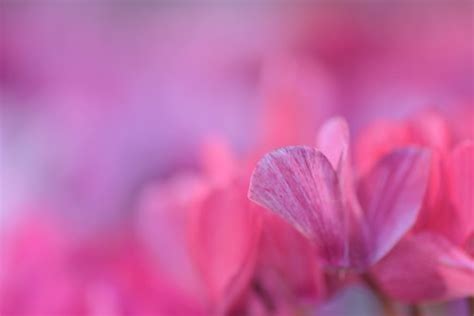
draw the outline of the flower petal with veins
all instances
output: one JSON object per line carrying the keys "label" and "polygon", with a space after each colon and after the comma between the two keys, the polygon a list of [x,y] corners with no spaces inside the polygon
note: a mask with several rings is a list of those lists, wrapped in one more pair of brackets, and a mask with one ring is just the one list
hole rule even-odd
{"label": "flower petal with veins", "polygon": [[298,146],[279,149],[265,155],[257,165],[251,178],[249,193],[249,198],[258,204],[276,213],[285,219],[315,243],[323,259],[329,264],[339,266],[348,266],[347,251],[347,230],[337,174],[326,157],[319,151],[311,147]]}

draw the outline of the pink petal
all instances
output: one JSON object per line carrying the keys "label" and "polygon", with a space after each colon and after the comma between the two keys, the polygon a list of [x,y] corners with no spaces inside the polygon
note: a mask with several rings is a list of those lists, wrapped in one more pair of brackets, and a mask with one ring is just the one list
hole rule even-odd
{"label": "pink petal", "polygon": [[229,143],[224,139],[217,137],[209,137],[204,143],[201,149],[201,158],[204,171],[207,177],[213,182],[219,185],[225,185],[231,180],[235,173],[237,164],[233,152]]}
{"label": "pink petal", "polygon": [[207,187],[200,177],[190,174],[178,175],[167,181],[154,184],[147,187],[139,198],[139,221],[141,238],[152,250],[157,259],[157,269],[179,288],[185,290],[190,290],[193,294],[198,292],[197,286],[198,282],[195,271],[193,269],[191,259],[187,250],[186,227],[191,205],[194,205],[195,201],[207,193]]}
{"label": "pink petal", "polygon": [[346,121],[340,117],[335,117],[325,122],[320,129],[317,138],[317,147],[326,157],[331,163],[334,169],[336,170],[345,167],[341,165],[349,163],[349,141],[350,143],[349,129]]}
{"label": "pink petal", "polygon": [[388,256],[383,259],[374,267],[373,272],[378,282],[385,292],[393,298],[410,302],[415,302],[427,300],[441,300],[467,296],[474,294],[474,261],[461,250],[439,235],[429,234],[418,234],[404,239],[396,246]]}
{"label": "pink petal", "polygon": [[352,164],[350,154],[350,137],[349,128],[346,121],[340,117],[336,117],[329,120],[320,128],[317,139],[317,147],[328,159],[331,163],[333,167],[337,172],[341,188],[344,204],[353,214],[351,216],[360,217],[362,212],[356,195],[353,176]]}
{"label": "pink petal", "polygon": [[351,159],[350,154],[350,136],[348,124],[343,118],[336,117],[327,121],[320,129],[317,139],[317,147],[328,159],[331,163],[333,167],[337,171],[341,193],[341,197],[345,211],[345,221],[347,226],[347,230],[349,246],[348,253],[351,264],[354,268],[363,268],[367,263],[368,253],[366,238],[366,228],[363,222],[363,213],[356,194],[355,189]]}
{"label": "pink petal", "polygon": [[413,141],[416,143],[427,147],[434,148],[441,151],[445,151],[449,149],[451,141],[451,137],[449,127],[447,122],[441,114],[432,110],[428,110],[422,112],[417,115],[410,125],[413,137]]}
{"label": "pink petal", "polygon": [[264,156],[257,165],[252,176],[249,191],[249,199],[283,217],[298,230],[309,238],[313,240],[321,255],[329,264],[339,266],[348,266],[346,235],[347,228],[342,204],[337,176],[328,159],[320,152],[314,148],[298,146],[279,149]]}
{"label": "pink petal", "polygon": [[465,225],[462,218],[455,208],[451,200],[450,191],[450,182],[448,181],[450,174],[445,162],[444,156],[438,150],[432,151],[429,182],[423,205],[413,231],[419,232],[427,230],[441,235],[445,237],[455,244],[461,243],[465,237],[465,232],[460,228]]}
{"label": "pink petal", "polygon": [[369,230],[369,238],[372,242],[372,262],[376,261],[383,257],[414,224],[420,210],[426,190],[429,175],[430,155],[428,151],[415,148],[406,148],[395,151],[384,157],[362,182],[359,187],[359,196],[361,204],[366,213],[366,219]]}
{"label": "pink petal", "polygon": [[304,299],[316,300],[320,298],[324,295],[324,275],[318,259],[310,240],[297,231],[289,224],[280,217],[272,213],[266,213],[264,218],[263,229],[257,272],[257,280],[276,304],[287,302],[289,303]]}
{"label": "pink petal", "polygon": [[195,205],[189,224],[189,243],[194,262],[207,289],[210,302],[217,309],[227,308],[249,281],[256,261],[256,253],[261,227],[261,211],[249,202],[245,195],[245,187],[242,183],[234,182],[226,187],[212,190],[207,197]]}
{"label": "pink petal", "polygon": [[440,207],[441,204],[445,204],[448,191],[448,184],[445,180],[447,175],[445,166],[442,154],[436,150],[432,151],[431,161],[429,181],[427,191],[425,198],[423,210],[420,215],[418,222],[426,221],[430,221],[437,220],[433,217],[438,217],[439,215],[437,211]]}
{"label": "pink petal", "polygon": [[403,122],[384,121],[380,120],[370,125],[364,130],[360,134],[357,140],[356,148],[356,157],[357,169],[360,175],[364,175],[372,169],[383,156],[400,147],[413,143],[409,125]]}
{"label": "pink petal", "polygon": [[458,229],[462,231],[463,239],[467,238],[470,234],[474,233],[474,142],[466,141],[456,147],[451,156],[452,186],[452,193],[453,201],[457,209],[457,214],[461,219],[462,225],[459,225]]}

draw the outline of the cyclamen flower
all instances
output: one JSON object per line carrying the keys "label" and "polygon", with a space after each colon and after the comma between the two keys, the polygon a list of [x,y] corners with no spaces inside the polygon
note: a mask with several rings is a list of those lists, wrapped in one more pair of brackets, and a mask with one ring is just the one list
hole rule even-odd
{"label": "cyclamen flower", "polygon": [[315,302],[323,291],[321,272],[316,254],[310,251],[311,245],[298,231],[272,214],[267,214],[247,198],[247,183],[257,156],[264,150],[283,144],[297,142],[309,138],[314,121],[321,116],[308,112],[308,104],[314,104],[299,90],[304,90],[296,80],[306,68],[276,60],[268,70],[262,95],[264,118],[254,139],[257,145],[246,155],[237,159],[230,147],[220,139],[212,139],[203,146],[200,172],[177,177],[148,189],[141,204],[142,227],[151,246],[157,254],[159,266],[178,287],[196,300],[201,309],[216,314],[282,315],[293,314],[301,301]]}
{"label": "cyclamen flower", "polygon": [[141,209],[145,231],[157,256],[159,268],[167,273],[169,279],[188,297],[194,299],[197,308],[205,313],[221,315],[239,307],[237,303],[246,290],[253,274],[257,256],[257,249],[261,228],[261,212],[245,198],[246,187],[229,151],[222,143],[215,140],[205,147],[202,173],[189,173],[153,187],[148,190],[142,202]]}
{"label": "cyclamen flower", "polygon": [[222,143],[214,141],[205,147],[203,173],[180,176],[147,189],[141,204],[145,237],[151,241],[158,260],[158,267],[183,294],[183,298],[193,298],[197,309],[214,314],[291,315],[305,300],[314,304],[323,292],[322,279],[318,259],[307,240],[285,222],[271,214],[266,214],[246,198],[246,181],[251,173],[244,159],[239,167],[231,151]]}
{"label": "cyclamen flower", "polygon": [[337,118],[329,121],[322,127],[318,136],[317,148],[302,146],[287,147],[276,150],[264,156],[257,165],[251,177],[249,196],[251,200],[281,216],[312,241],[319,255],[328,267],[347,269],[364,270],[378,261],[390,251],[393,247],[414,224],[423,201],[429,174],[430,153],[426,150],[412,147],[402,148],[381,158],[368,174],[360,180],[357,186],[353,183],[353,174],[350,161],[349,133],[346,121]]}
{"label": "cyclamen flower", "polygon": [[428,189],[420,215],[414,228],[393,250],[390,254],[374,267],[373,273],[381,288],[390,296],[397,299],[412,302],[428,300],[437,300],[461,297],[474,294],[474,251],[469,246],[474,235],[474,206],[473,202],[474,176],[474,143],[469,139],[453,133],[447,120],[436,112],[423,112],[411,119],[402,121],[378,121],[369,126],[362,134],[357,147],[360,164],[376,161],[383,152],[393,150],[402,146],[417,144],[432,148],[433,158],[430,165],[430,175]]}

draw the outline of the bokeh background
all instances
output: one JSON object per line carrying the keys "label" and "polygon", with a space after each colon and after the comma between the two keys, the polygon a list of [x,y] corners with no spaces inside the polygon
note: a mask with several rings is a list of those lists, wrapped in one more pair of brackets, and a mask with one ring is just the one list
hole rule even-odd
{"label": "bokeh background", "polygon": [[[245,155],[254,147],[268,117],[277,115],[271,108],[289,104],[299,107],[309,133],[315,132],[323,120],[334,115],[346,116],[355,137],[364,124],[376,118],[400,118],[425,108],[436,109],[449,117],[472,113],[474,96],[474,5],[472,1],[239,1],[68,1],[25,1],[1,0],[0,7],[0,135],[2,257],[10,251],[26,252],[25,257],[34,257],[32,266],[41,265],[41,257],[61,256],[61,246],[53,249],[50,244],[62,244],[61,232],[48,232],[48,242],[41,239],[48,226],[41,223],[46,219],[56,222],[72,239],[91,246],[86,252],[132,248],[129,236],[141,230],[137,206],[144,190],[150,184],[165,180],[180,171],[197,169],[201,146],[208,138],[224,137],[238,154]],[[90,253],[83,255],[83,270],[89,271],[99,265]],[[26,231],[12,249],[6,246],[10,235]],[[139,269],[139,263],[128,263],[123,271]],[[302,116],[283,119],[297,125]],[[17,273],[19,278],[44,281]],[[92,297],[101,296],[100,289],[96,289]],[[15,275],[11,270],[2,270],[4,274]]]}

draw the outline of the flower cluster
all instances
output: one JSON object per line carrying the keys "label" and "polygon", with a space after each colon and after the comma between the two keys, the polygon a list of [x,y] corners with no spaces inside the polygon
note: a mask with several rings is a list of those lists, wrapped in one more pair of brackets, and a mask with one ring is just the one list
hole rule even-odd
{"label": "flower cluster", "polygon": [[144,189],[137,205],[139,220],[128,234],[107,234],[92,241],[74,240],[58,223],[43,217],[24,220],[4,239],[9,260],[2,262],[1,310],[9,315],[43,313],[106,315],[209,315],[324,315],[324,307],[346,289],[360,284],[374,292],[388,315],[403,315],[398,305],[414,306],[426,302],[465,298],[474,295],[474,224],[473,215],[474,145],[469,135],[458,133],[443,116],[433,111],[426,111],[406,120],[374,122],[363,129],[356,141],[351,141],[348,123],[341,117],[332,118],[321,126],[312,145],[283,147],[264,154],[268,148],[276,146],[275,140],[265,139],[248,156],[239,158],[222,139],[210,139],[203,148],[200,171],[181,173]]}
{"label": "flower cluster", "polygon": [[[355,142],[351,142],[348,125],[343,118],[333,118],[322,125],[313,146],[292,146],[280,148],[263,155],[267,147],[275,146],[275,140],[265,142],[246,159],[237,159],[223,142],[214,139],[204,150],[202,174],[179,176],[150,190],[143,201],[144,217],[150,232],[148,239],[156,241],[172,227],[172,248],[179,256],[161,256],[170,278],[188,288],[201,289],[198,296],[205,312],[242,315],[316,315],[321,312],[318,308],[342,291],[344,287],[362,283],[377,293],[388,313],[396,313],[392,301],[415,305],[425,302],[468,297],[474,294],[473,215],[474,144],[468,135],[456,135],[446,119],[435,111],[426,111],[404,121],[378,121],[366,127]],[[351,143],[355,143],[356,163],[352,164]],[[159,222],[163,229],[155,229]],[[183,271],[190,272],[186,278]]]}
{"label": "flower cluster", "polygon": [[412,1],[359,1],[295,3],[231,1],[174,5],[171,1],[94,1],[70,3],[2,2],[2,35],[0,39],[0,224],[0,316],[393,316],[474,315],[474,76],[472,34],[472,4],[468,1]]}

